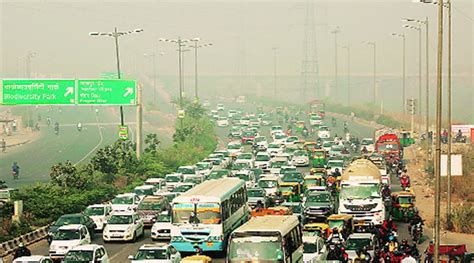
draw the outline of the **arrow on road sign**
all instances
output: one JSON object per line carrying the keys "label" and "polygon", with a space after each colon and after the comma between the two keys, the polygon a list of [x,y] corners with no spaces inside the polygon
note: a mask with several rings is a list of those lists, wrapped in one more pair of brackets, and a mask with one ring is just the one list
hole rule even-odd
{"label": "arrow on road sign", "polygon": [[133,94],[133,88],[126,88],[126,93],[122,96],[127,97],[129,95]]}
{"label": "arrow on road sign", "polygon": [[63,95],[66,97],[74,92],[74,87],[67,87],[67,90],[65,94]]}

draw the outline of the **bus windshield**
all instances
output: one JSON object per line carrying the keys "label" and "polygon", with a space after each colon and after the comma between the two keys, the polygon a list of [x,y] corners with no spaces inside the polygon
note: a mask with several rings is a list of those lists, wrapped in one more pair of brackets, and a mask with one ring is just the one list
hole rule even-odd
{"label": "bus windshield", "polygon": [[[178,203],[173,205],[172,214],[173,212],[172,221],[174,223],[189,223],[212,224],[219,224],[221,219],[220,209],[220,205],[216,203],[200,203],[196,204],[188,203]],[[193,214],[197,215],[193,219]]]}
{"label": "bus windshield", "polygon": [[230,244],[229,255],[230,262],[250,262],[254,261],[265,262],[283,262],[284,258],[282,248],[282,242],[278,237],[274,236],[249,236],[247,237],[237,237],[233,238]]}

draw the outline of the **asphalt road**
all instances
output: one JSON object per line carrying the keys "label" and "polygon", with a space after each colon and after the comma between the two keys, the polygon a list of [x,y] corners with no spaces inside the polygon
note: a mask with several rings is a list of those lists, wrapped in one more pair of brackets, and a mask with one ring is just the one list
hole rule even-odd
{"label": "asphalt road", "polygon": [[[150,238],[150,231],[146,230],[145,237],[134,243],[125,243],[121,242],[117,243],[104,243],[99,232],[95,239],[94,243],[100,244],[104,245],[111,259],[111,262],[128,262],[128,256],[135,254],[138,249],[141,245],[154,242]],[[359,137],[371,137],[374,129],[371,127],[364,126],[348,121],[349,129]],[[35,254],[47,255],[48,253],[49,246],[45,239],[29,247],[34,255]],[[409,238],[407,227],[407,225],[399,222],[397,225],[399,229],[399,239]],[[331,128],[334,133],[342,134],[342,120],[338,120],[338,124],[335,128]],[[228,128],[216,128],[219,136],[226,136],[228,132]],[[392,183],[393,190],[399,189],[400,187],[396,178],[392,178],[393,185]],[[215,262],[224,262],[225,258],[219,258],[212,260]],[[263,133],[268,133],[268,128],[266,132],[265,129]]]}

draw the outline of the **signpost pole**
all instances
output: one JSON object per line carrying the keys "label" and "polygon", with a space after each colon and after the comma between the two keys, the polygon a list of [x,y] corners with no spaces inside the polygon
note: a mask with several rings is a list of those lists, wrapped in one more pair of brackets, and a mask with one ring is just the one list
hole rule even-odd
{"label": "signpost pole", "polygon": [[137,113],[136,111],[137,116],[136,125],[137,125],[136,130],[137,128],[136,145],[136,155],[137,159],[140,159],[141,155],[142,147],[142,109],[141,90],[141,86],[139,83],[137,86]]}
{"label": "signpost pole", "polygon": [[[117,68],[117,79],[121,79],[120,65],[119,52],[118,38],[119,36],[117,31],[117,27],[115,27],[113,37],[114,35],[115,41],[116,56]],[[123,108],[124,107],[120,106],[120,112],[121,124],[123,127],[124,123],[124,119]]]}

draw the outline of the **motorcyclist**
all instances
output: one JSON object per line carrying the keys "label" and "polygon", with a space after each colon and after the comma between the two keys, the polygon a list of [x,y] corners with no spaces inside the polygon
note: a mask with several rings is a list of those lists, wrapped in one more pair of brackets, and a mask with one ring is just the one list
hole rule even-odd
{"label": "motorcyclist", "polygon": [[382,228],[385,234],[389,234],[393,231],[395,231],[398,229],[390,216],[389,218],[385,219],[383,223]]}
{"label": "motorcyclist", "polygon": [[332,117],[332,123],[333,127],[336,126],[336,118],[334,117]]}
{"label": "motorcyclist", "polygon": [[367,260],[367,262],[371,262],[372,258],[370,254],[368,253],[367,248],[368,247],[364,246],[362,248],[362,252]]}
{"label": "motorcyclist", "polygon": [[413,231],[415,226],[418,224],[424,225],[423,224],[423,220],[419,214],[419,213],[416,209],[414,213],[414,214],[410,221],[409,229],[409,233],[412,235],[414,235]]}
{"label": "motorcyclist", "polygon": [[407,173],[407,171],[408,170],[404,169],[400,176],[400,182],[402,186],[402,188],[409,187],[410,187],[410,178]]}
{"label": "motorcyclist", "polygon": [[19,176],[19,172],[20,168],[17,163],[18,162],[14,162],[12,166],[12,172],[14,177],[18,177]]}
{"label": "motorcyclist", "polygon": [[77,125],[78,132],[79,131],[83,130],[82,129],[82,124],[80,121]]}
{"label": "motorcyclist", "polygon": [[362,249],[358,249],[356,252],[356,255],[353,260],[354,263],[368,263],[371,261],[365,257],[367,256],[363,253]]}
{"label": "motorcyclist", "polygon": [[193,212],[192,212],[189,218],[189,223],[193,224],[197,224],[201,222],[200,221],[196,214]]}
{"label": "motorcyclist", "polygon": [[339,168],[335,168],[335,170],[332,174],[332,176],[336,178],[341,176],[341,174],[339,170]]}
{"label": "motorcyclist", "polygon": [[389,239],[388,245],[389,251],[393,253],[393,252],[398,250],[398,243],[393,235],[391,235],[390,234]]}
{"label": "motorcyclist", "polygon": [[347,252],[346,252],[344,247],[341,247],[340,251],[340,255],[339,260],[343,263],[348,263],[349,261],[349,256]]}
{"label": "motorcyclist", "polygon": [[329,260],[339,260],[340,258],[341,251],[340,250],[335,244],[329,243],[328,244],[328,253],[326,259]]}
{"label": "motorcyclist", "polygon": [[361,151],[363,154],[367,154],[368,152],[368,151],[366,147],[367,146],[364,146]]}
{"label": "motorcyclist", "polygon": [[302,130],[302,134],[304,137],[308,136],[308,132],[309,133],[307,128],[305,125]]}
{"label": "motorcyclist", "polygon": [[408,244],[408,240],[407,239],[403,239],[401,243],[398,248],[399,252],[407,254],[410,254],[411,248],[412,247]]}
{"label": "motorcyclist", "polygon": [[23,242],[20,242],[19,245],[18,249],[16,250],[14,255],[14,259],[25,256],[31,256],[31,252],[28,248],[24,246]]}
{"label": "motorcyclist", "polygon": [[344,123],[344,132],[347,133],[348,131],[348,125],[346,120]]}
{"label": "motorcyclist", "polygon": [[343,236],[342,235],[339,231],[337,227],[335,227],[332,232],[328,238],[328,243],[331,244],[340,244],[344,242]]}
{"label": "motorcyclist", "polygon": [[259,210],[263,209],[264,207],[264,205],[262,201],[260,200],[258,200],[256,204],[256,209]]}

